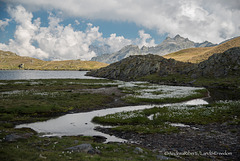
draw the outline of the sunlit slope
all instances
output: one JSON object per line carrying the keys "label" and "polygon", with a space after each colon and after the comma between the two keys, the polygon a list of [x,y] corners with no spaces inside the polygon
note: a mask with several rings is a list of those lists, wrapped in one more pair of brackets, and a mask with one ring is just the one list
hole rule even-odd
{"label": "sunlit slope", "polygon": [[237,37],[222,44],[212,47],[194,48],[192,48],[181,50],[177,52],[171,53],[164,56],[162,57],[169,58],[167,59],[172,58],[179,61],[187,62],[198,63],[208,59],[209,57],[215,53],[222,53],[227,50],[234,47],[240,47],[240,37]]}
{"label": "sunlit slope", "polygon": [[46,70],[86,70],[99,69],[99,68],[107,66],[109,64],[99,62],[91,61],[72,60],[67,60],[63,61],[52,61],[48,62],[41,67],[41,69]]}
{"label": "sunlit slope", "polygon": [[58,61],[45,61],[29,57],[25,57],[19,56],[17,54],[7,51],[1,51],[0,49],[0,69],[5,70],[9,70],[20,69],[18,65],[23,64],[21,69],[38,70],[89,70],[96,69],[107,66],[109,64],[99,62],[89,61],[74,60]]}

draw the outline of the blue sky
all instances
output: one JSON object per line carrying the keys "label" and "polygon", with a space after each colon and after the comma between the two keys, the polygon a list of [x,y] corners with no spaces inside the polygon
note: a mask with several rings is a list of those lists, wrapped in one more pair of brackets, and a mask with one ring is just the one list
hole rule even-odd
{"label": "blue sky", "polygon": [[8,50],[23,56],[29,56],[49,60],[83,59],[88,60],[97,55],[89,49],[89,45],[96,44],[101,45],[106,44],[110,46],[110,51],[114,52],[119,50],[126,45],[134,44],[140,47],[145,46],[155,46],[160,43],[168,36],[173,37],[178,34],[191,40],[197,42],[209,41],[215,43],[219,43],[224,40],[230,38],[240,35],[240,4],[238,0],[228,0],[230,1],[218,0],[143,0],[139,1],[135,0],[68,0],[43,0],[39,1],[29,0],[0,0],[0,50]]}

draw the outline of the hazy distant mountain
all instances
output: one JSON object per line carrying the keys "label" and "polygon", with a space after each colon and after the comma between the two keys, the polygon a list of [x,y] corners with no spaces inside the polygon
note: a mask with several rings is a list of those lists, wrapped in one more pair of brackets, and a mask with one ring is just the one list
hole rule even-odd
{"label": "hazy distant mountain", "polygon": [[104,55],[102,54],[107,54],[111,53],[110,48],[110,46],[106,44],[102,46],[90,45],[89,48],[90,52],[93,51],[98,55],[96,56]]}
{"label": "hazy distant mountain", "polygon": [[139,47],[135,45],[129,45],[122,48],[122,49],[114,53],[110,54],[104,54],[100,56],[96,57],[94,57],[90,60],[93,61],[104,62],[110,64],[114,62],[116,62],[125,58],[131,55],[138,55],[142,54],[141,48],[140,50]]}
{"label": "hazy distant mountain", "polygon": [[187,38],[184,38],[179,35],[177,35],[173,38],[167,37],[162,43],[154,47],[148,47],[144,46],[141,48],[140,48],[137,46],[133,45],[129,45],[124,47],[120,50],[111,54],[105,54],[97,56],[92,58],[92,61],[104,62],[110,64],[116,62],[125,58],[131,55],[145,55],[150,53],[153,54],[162,56],[167,54],[170,53],[175,52],[179,50],[196,47],[207,47],[214,46],[216,45],[211,43],[207,41],[206,41],[202,43],[196,43],[192,41]]}

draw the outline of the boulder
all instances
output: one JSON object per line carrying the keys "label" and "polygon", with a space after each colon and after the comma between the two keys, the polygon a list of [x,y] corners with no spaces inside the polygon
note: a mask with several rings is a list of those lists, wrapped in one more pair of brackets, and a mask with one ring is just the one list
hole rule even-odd
{"label": "boulder", "polygon": [[6,134],[5,141],[9,142],[13,142],[18,140],[21,139],[27,139],[33,135],[33,133],[29,133],[19,134],[13,134],[15,133],[7,135]]}
{"label": "boulder", "polygon": [[138,147],[137,146],[134,150],[134,154],[135,153],[139,154],[144,152],[142,148]]}
{"label": "boulder", "polygon": [[67,148],[66,149],[66,150],[76,152],[83,152],[91,154],[95,154],[98,153],[96,154],[100,153],[100,151],[96,149],[93,148],[91,144],[81,144],[79,145]]}
{"label": "boulder", "polygon": [[93,136],[95,142],[101,143],[106,141],[107,138],[103,136],[97,135],[95,136]]}
{"label": "boulder", "polygon": [[162,160],[171,160],[173,159],[162,155],[157,155],[157,159]]}

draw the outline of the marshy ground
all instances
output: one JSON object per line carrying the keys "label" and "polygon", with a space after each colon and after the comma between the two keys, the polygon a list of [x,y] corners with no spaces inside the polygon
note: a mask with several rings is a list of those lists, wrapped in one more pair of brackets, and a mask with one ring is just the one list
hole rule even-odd
{"label": "marshy ground", "polygon": [[[92,137],[80,136],[64,137],[60,138],[56,137],[39,137],[37,133],[29,129],[15,129],[14,126],[23,123],[41,121],[72,112],[79,112],[138,104],[160,104],[168,102],[179,102],[196,98],[206,97],[208,91],[202,87],[197,89],[186,87],[179,88],[171,86],[164,89],[160,86],[155,85],[144,82],[132,83],[134,82],[126,83],[104,79],[96,80],[70,79],[53,79],[49,80],[28,80],[0,81],[0,137],[1,141],[0,148],[1,160],[111,160],[157,160],[164,159],[163,154],[174,160],[191,159],[201,159],[205,160],[218,159],[225,160],[230,159],[234,160],[238,158],[240,148],[238,144],[239,140],[239,122],[240,114],[239,109],[240,105],[239,101],[219,102],[208,105],[198,106],[174,107],[154,108],[145,110],[109,115],[103,117],[95,118],[94,121],[102,124],[119,125],[115,128],[111,129],[104,129],[100,128],[97,130],[130,140],[136,143],[109,143],[107,144],[99,143]],[[94,149],[98,149],[100,153],[94,154],[82,153],[67,151],[66,148],[81,144],[88,143],[92,145]],[[193,152],[228,152],[228,155],[171,155],[170,152],[188,152]],[[171,123],[183,123],[190,126],[186,127],[180,127],[172,126]]]}

